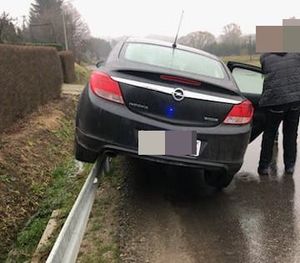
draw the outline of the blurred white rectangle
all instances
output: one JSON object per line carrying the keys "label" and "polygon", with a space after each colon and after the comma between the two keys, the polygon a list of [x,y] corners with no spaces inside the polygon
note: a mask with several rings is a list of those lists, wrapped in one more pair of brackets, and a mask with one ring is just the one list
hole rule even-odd
{"label": "blurred white rectangle", "polygon": [[165,131],[138,131],[138,154],[141,155],[164,155],[165,153]]}

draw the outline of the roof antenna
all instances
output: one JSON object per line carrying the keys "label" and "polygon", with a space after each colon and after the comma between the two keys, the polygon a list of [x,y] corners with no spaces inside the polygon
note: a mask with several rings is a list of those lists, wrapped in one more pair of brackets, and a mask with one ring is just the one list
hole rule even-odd
{"label": "roof antenna", "polygon": [[176,36],[174,42],[172,46],[172,48],[176,48],[177,46],[177,41],[179,32],[182,22],[184,11],[183,9],[182,11],[178,27]]}

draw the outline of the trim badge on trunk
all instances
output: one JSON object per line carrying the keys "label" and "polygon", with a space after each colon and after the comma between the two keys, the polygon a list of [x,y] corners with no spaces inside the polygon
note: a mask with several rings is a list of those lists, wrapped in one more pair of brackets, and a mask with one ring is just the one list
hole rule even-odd
{"label": "trim badge on trunk", "polygon": [[139,103],[129,102],[129,106],[130,106],[142,109],[147,110],[148,110],[148,106],[146,105],[141,104]]}
{"label": "trim badge on trunk", "polygon": [[176,88],[172,93],[172,95],[174,99],[174,100],[178,101],[182,101],[184,98],[184,93],[183,89],[179,88]]}

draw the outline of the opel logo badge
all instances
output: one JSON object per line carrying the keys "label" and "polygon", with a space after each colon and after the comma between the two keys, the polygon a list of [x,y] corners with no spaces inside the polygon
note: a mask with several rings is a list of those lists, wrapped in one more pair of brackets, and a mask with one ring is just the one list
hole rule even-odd
{"label": "opel logo badge", "polygon": [[178,101],[182,101],[184,98],[184,93],[183,89],[179,88],[176,88],[172,93],[172,95],[174,99],[174,100]]}

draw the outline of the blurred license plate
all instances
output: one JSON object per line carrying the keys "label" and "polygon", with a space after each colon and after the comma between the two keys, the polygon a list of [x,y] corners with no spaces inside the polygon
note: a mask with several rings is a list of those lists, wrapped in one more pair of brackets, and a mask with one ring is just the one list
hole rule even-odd
{"label": "blurred license plate", "polygon": [[201,144],[201,141],[197,140],[197,136],[196,132],[192,131],[138,131],[138,155],[156,155],[179,156],[199,156]]}

